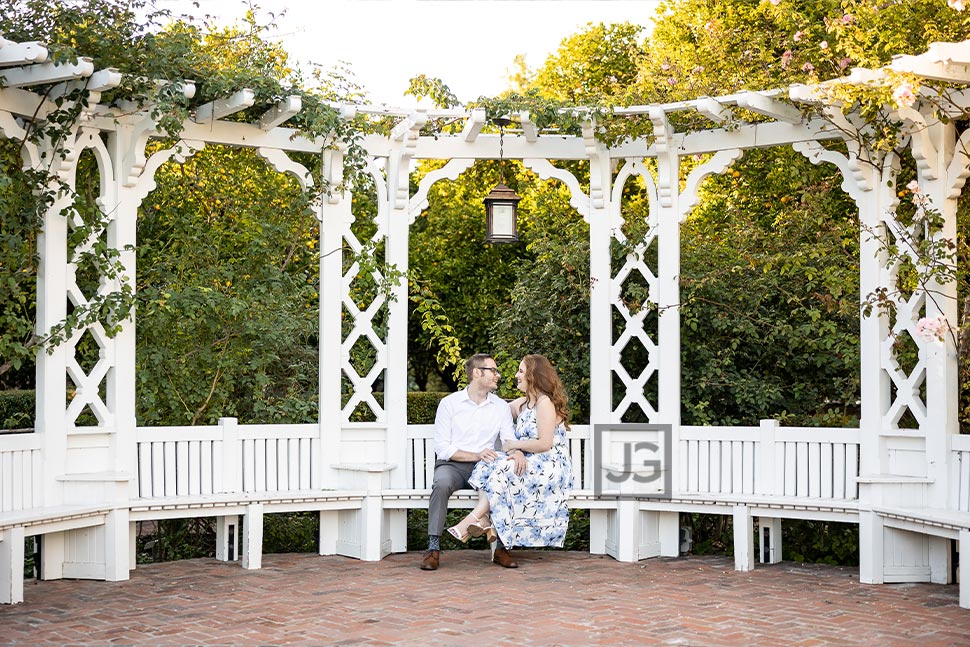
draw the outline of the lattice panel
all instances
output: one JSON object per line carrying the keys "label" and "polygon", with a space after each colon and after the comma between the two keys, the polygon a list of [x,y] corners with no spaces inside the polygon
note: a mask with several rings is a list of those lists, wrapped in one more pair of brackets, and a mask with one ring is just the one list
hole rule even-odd
{"label": "lattice panel", "polygon": [[[68,425],[83,426],[111,426],[114,422],[113,413],[106,404],[107,378],[115,362],[115,341],[107,335],[102,323],[96,322],[75,332],[66,341],[68,387],[66,417]],[[113,220],[108,216],[107,227],[90,231],[87,237],[68,250],[65,285],[67,312],[86,307],[118,289],[117,282],[108,279],[98,271],[95,263],[84,258],[98,245],[107,247],[108,229],[113,226]],[[68,217],[69,238],[81,236],[85,224],[79,214],[75,212]],[[89,142],[98,148],[87,149],[98,155],[106,155],[99,140],[90,137]],[[96,207],[107,215],[103,196],[97,200]]]}
{"label": "lattice panel", "polygon": [[[371,418],[382,423],[386,418],[383,406],[374,396],[374,391],[379,389],[377,383],[387,368],[386,319],[387,315],[386,298],[379,289],[385,279],[378,269],[364,275],[358,262],[353,262],[342,277],[344,335],[342,343],[342,369],[346,393],[349,389],[349,396],[342,409],[344,420],[348,421],[356,410],[362,412],[365,418]],[[345,246],[359,254],[365,247],[351,230],[344,233]],[[379,227],[369,241],[371,247],[376,249],[386,236]]]}
{"label": "lattice panel", "polygon": [[[925,293],[917,289],[908,295],[889,289],[893,299],[888,336],[881,343],[881,366],[891,380],[889,407],[883,414],[884,428],[897,428],[908,412],[912,417],[905,426],[912,426],[913,422],[921,428],[925,425],[927,413],[925,397],[926,363],[924,347],[927,342],[916,335],[916,322],[925,315],[926,303]],[[906,257],[892,263],[886,268],[884,285],[899,287],[910,267],[920,272],[917,255],[902,240],[919,240],[923,233],[912,227],[905,227],[896,221],[886,219],[886,229],[897,243],[897,249]]]}
{"label": "lattice panel", "polygon": [[[648,252],[653,245],[658,245],[656,217],[652,213],[647,217],[649,229],[643,240],[629,250],[621,266],[611,278],[611,302],[618,317],[614,316],[614,328],[621,328],[611,346],[611,364],[614,376],[614,388],[613,413],[617,421],[629,416],[637,417],[637,407],[648,420],[656,419],[657,403],[648,400],[653,389],[647,387],[656,383],[658,368],[657,345],[645,324],[656,318],[657,278],[654,269],[647,264]],[[612,230],[612,240],[624,245],[629,244],[620,226]],[[616,393],[618,384],[622,393]]]}

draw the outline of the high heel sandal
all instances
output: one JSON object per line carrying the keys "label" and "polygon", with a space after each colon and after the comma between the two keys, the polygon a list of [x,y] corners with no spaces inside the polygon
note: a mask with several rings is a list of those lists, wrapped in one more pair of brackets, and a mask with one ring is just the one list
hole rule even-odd
{"label": "high heel sandal", "polygon": [[467,530],[470,537],[480,537],[484,535],[489,543],[496,541],[497,535],[490,521],[490,518],[487,514],[480,518],[474,517],[475,521],[467,526]]}
{"label": "high heel sandal", "polygon": [[[481,529],[477,524],[481,521],[474,514],[470,513],[458,524],[447,529],[447,532],[462,543],[467,543],[469,538],[481,536]],[[459,525],[470,517],[473,521],[466,525],[464,532],[460,530]],[[478,534],[474,534],[471,530],[473,527],[479,531]]]}

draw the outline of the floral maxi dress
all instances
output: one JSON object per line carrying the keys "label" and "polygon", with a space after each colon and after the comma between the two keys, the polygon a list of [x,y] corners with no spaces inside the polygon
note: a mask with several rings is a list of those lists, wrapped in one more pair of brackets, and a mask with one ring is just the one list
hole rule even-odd
{"label": "floral maxi dress", "polygon": [[[507,455],[500,452],[498,458],[489,463],[480,460],[468,481],[475,489],[484,490],[489,500],[492,523],[503,544],[507,547],[563,547],[569,517],[567,503],[573,484],[572,464],[568,453],[565,426],[561,423],[554,428],[553,444],[548,452],[526,453],[527,464],[522,476],[517,476],[514,470],[515,462],[507,459]],[[516,422],[515,433],[517,439],[538,439],[536,410],[523,407]]]}

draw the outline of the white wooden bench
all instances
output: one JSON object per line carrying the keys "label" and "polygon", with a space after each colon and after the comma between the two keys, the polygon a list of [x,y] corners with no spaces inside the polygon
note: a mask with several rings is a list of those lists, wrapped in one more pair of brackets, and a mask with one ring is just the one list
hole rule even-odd
{"label": "white wooden bench", "polygon": [[27,510],[0,512],[0,603],[11,604],[22,602],[24,589],[25,539],[46,534],[103,525],[108,515],[117,508],[113,505],[109,504],[87,505],[71,505],[40,507]]}

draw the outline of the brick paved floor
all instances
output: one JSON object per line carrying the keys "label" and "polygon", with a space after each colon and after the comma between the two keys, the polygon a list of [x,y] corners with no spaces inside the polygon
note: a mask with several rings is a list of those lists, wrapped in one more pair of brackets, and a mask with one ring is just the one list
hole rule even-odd
{"label": "brick paved floor", "polygon": [[486,562],[487,551],[444,552],[441,570],[429,573],[418,570],[419,553],[394,555],[374,564],[345,558],[290,554],[264,556],[262,571],[244,571],[237,565],[202,559],[138,567],[128,582],[67,581],[26,582],[24,604],[0,607],[0,644],[66,647],[76,645],[478,645],[505,646],[558,645],[787,645],[970,646],[970,611],[958,607],[958,587],[926,584],[860,585],[856,569],[786,563],[738,574],[729,559],[710,557],[646,560],[635,565],[575,552],[516,551],[521,568],[507,571]]}

